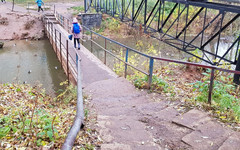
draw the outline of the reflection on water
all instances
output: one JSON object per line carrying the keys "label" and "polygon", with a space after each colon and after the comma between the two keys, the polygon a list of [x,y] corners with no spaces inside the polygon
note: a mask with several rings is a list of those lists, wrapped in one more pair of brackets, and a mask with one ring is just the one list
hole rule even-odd
{"label": "reflection on water", "polygon": [[21,83],[25,82],[34,85],[41,83],[46,90],[48,94],[52,94],[60,88],[59,83],[67,79],[64,73],[63,69],[61,69],[61,65],[57,59],[51,45],[48,40],[34,41],[27,41],[23,40],[21,41],[6,41],[3,49],[0,49],[0,83]]}

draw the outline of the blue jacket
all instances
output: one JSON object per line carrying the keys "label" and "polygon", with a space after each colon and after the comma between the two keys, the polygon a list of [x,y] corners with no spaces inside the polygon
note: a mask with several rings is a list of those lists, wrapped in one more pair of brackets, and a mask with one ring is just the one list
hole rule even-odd
{"label": "blue jacket", "polygon": [[36,0],[36,4],[37,2],[38,6],[42,6],[40,5],[44,4],[42,0]]}

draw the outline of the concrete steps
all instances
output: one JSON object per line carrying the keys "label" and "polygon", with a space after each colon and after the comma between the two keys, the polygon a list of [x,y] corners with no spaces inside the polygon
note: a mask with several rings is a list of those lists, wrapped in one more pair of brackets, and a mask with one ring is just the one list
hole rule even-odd
{"label": "concrete steps", "polygon": [[129,150],[150,149],[148,150],[167,149],[193,149],[200,150],[204,149],[215,150],[229,150],[227,149],[235,150],[239,150],[240,134],[225,127],[222,127],[219,123],[215,121],[205,112],[200,111],[196,109],[192,109],[184,113],[178,109],[180,103],[172,101],[165,101],[163,97],[158,97],[158,95],[148,94],[145,92],[136,90],[133,85],[123,78],[116,78],[112,79],[99,81],[86,86],[85,91],[93,97],[91,102],[95,109],[98,115],[97,120],[98,124],[97,126],[104,143],[101,147],[102,150],[121,150],[125,149]]}

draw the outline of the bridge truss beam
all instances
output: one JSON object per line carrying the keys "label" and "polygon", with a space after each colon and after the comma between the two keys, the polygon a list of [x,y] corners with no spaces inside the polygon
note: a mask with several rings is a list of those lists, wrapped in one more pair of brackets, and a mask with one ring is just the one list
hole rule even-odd
{"label": "bridge truss beam", "polygon": [[[87,4],[87,8],[93,7],[96,11],[108,14],[119,19],[124,22],[131,22],[131,26],[138,26],[141,24],[144,28],[144,32],[157,39],[160,40],[169,45],[187,53],[211,65],[232,64],[236,65],[239,57],[239,52],[240,32],[234,32],[234,38],[229,41],[230,45],[224,49],[220,46],[220,40],[222,40],[227,32],[233,28],[240,31],[240,6],[202,1],[180,0],[85,0],[85,4]],[[209,49],[210,45],[214,40],[215,51]],[[190,33],[195,32],[194,36],[188,37]],[[196,28],[195,26],[201,24],[201,27]],[[230,54],[235,56],[231,57],[230,58]],[[219,51],[220,47],[222,51]]]}

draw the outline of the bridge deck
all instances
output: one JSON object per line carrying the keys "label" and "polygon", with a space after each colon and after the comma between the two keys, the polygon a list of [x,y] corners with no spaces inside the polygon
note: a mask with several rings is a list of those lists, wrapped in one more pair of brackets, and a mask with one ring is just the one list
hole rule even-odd
{"label": "bridge deck", "polygon": [[[69,60],[70,80],[74,83],[76,83],[77,72],[76,67],[76,53],[81,59],[81,63],[83,86],[85,86],[89,84],[97,81],[109,79],[118,77],[117,76],[117,75],[107,67],[98,59],[92,54],[82,45],[81,46],[81,50],[78,50],[74,48],[73,43],[73,39],[72,41],[68,40],[68,36],[69,34],[61,25],[57,23],[56,19],[49,15],[50,16],[46,16],[45,20],[50,19],[50,26],[46,27],[47,32],[49,32],[48,36],[59,59],[61,62],[61,56],[64,61],[62,61],[62,65],[65,71],[66,72],[67,72],[66,61],[67,60],[66,56],[67,40],[68,42]],[[61,42],[61,49],[60,46],[60,40]],[[56,36],[55,34],[56,31]],[[61,35],[61,40],[60,38]]]}

